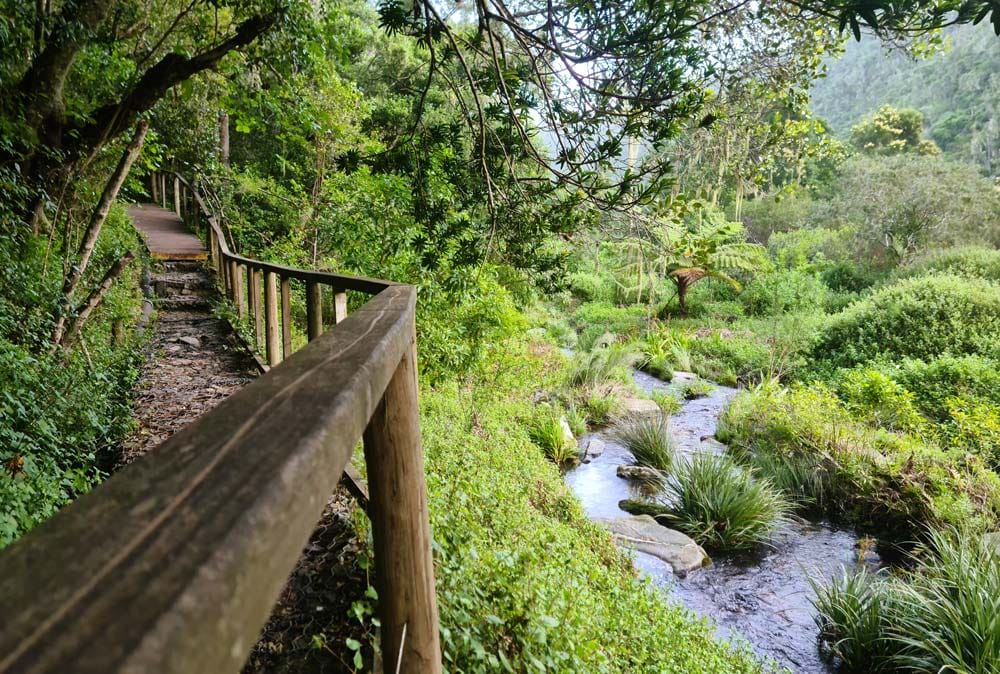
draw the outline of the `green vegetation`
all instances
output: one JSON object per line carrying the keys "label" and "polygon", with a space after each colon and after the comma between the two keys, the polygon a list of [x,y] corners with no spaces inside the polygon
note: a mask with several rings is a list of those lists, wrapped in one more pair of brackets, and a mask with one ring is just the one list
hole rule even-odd
{"label": "green vegetation", "polygon": [[[154,12],[137,0],[49,3],[0,0],[0,455],[0,546],[4,546],[92,487],[114,466],[140,365],[138,242],[121,206],[146,200],[149,173],[177,168],[198,181],[236,251],[283,265],[392,279],[417,286],[418,361],[446,668],[466,672],[760,672],[756,659],[717,640],[710,629],[645,585],[605,532],[588,522],[561,482],[559,468],[579,459],[561,420],[577,435],[620,417],[635,364],[666,381],[682,370],[720,385],[751,387],[737,396],[719,429],[732,454],[678,465],[664,422],[624,420],[618,430],[638,461],[672,472],[661,517],[716,550],[746,550],[766,541],[790,511],[843,518],[898,544],[929,538],[937,546],[911,577],[922,599],[947,590],[961,565],[934,532],[961,523],[973,535],[1000,528],[1000,262],[1000,192],[989,177],[997,174],[996,58],[970,23],[1000,24],[996,2],[713,2],[476,3],[458,8],[425,0],[167,4]],[[978,670],[992,657],[997,628],[981,623],[966,596],[935,600],[987,637],[971,647],[961,625],[940,640],[930,605],[892,619],[912,630],[904,640],[876,613],[855,624],[830,609],[829,633],[852,663],[893,640],[901,649],[886,668]],[[809,88],[848,36],[871,32],[919,53],[934,51],[944,25],[955,35],[975,37],[943,58],[925,100],[849,100],[870,87],[865,66],[836,95],[844,105],[810,110]],[[865,614],[876,580],[835,585],[826,604]],[[711,385],[699,380],[677,388],[685,399],[707,394]],[[665,415],[682,405],[678,397],[656,394]],[[546,339],[575,352],[568,364]],[[293,315],[303,313],[298,289],[291,298]],[[945,653],[945,637],[963,653]]]}
{"label": "green vegetation", "polygon": [[875,576],[863,570],[849,574],[826,587],[817,587],[818,625],[831,653],[840,658],[847,672],[947,671],[983,674],[993,671],[1000,657],[996,618],[1000,605],[1000,558],[993,546],[977,537],[952,531],[931,533],[929,546],[915,560],[915,567],[897,576]]}
{"label": "green vegetation", "polygon": [[929,526],[962,525],[983,531],[995,526],[1000,514],[1000,478],[976,455],[960,455],[919,437],[872,427],[854,418],[829,389],[819,385],[782,389],[771,385],[738,395],[722,418],[716,436],[746,456],[771,455],[805,457],[829,471],[829,495],[825,500],[833,516],[858,524],[863,529],[902,543],[919,539]]}
{"label": "green vegetation", "polygon": [[669,473],[674,465],[676,451],[670,429],[669,418],[665,414],[655,417],[649,416],[631,417],[620,420],[615,426],[615,435],[619,442],[632,454],[637,465],[645,466]]}
{"label": "green vegetation", "polygon": [[975,355],[990,356],[1000,352],[1000,286],[978,279],[942,276],[930,276],[904,280],[880,290],[834,316],[822,332],[813,351],[817,360],[839,366],[849,366],[874,360],[880,357],[892,359],[907,358],[929,359],[944,355]]}
{"label": "green vegetation", "polygon": [[712,637],[709,627],[636,578],[630,562],[601,528],[589,522],[561,480],[558,471],[510,420],[532,416],[530,393],[538,380],[556,384],[542,358],[531,356],[522,343],[502,343],[468,379],[424,390],[422,414],[433,530],[435,538],[443,642],[449,669],[473,672],[495,672],[509,664],[511,671],[642,672],[760,672],[760,666],[746,653],[735,652]]}
{"label": "green vegetation", "polygon": [[545,409],[536,414],[530,421],[528,425],[528,433],[531,440],[542,449],[547,457],[560,466],[570,464],[577,463],[579,459],[579,450],[574,440],[566,435],[563,425],[563,418],[557,410]]}
{"label": "green vegetation", "polygon": [[664,503],[666,508],[659,518],[670,526],[683,531],[708,549],[724,551],[746,550],[766,541],[773,532],[784,523],[789,511],[789,505],[782,495],[765,480],[759,479],[724,456],[698,454],[688,463],[679,465],[667,479],[667,489],[671,499]]}

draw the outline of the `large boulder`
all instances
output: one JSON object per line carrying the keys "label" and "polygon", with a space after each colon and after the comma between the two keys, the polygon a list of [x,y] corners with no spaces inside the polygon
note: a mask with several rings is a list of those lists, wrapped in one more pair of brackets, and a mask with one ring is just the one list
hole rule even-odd
{"label": "large boulder", "polygon": [[676,575],[683,577],[692,571],[712,563],[702,547],[685,534],[662,526],[649,514],[629,517],[615,518],[599,518],[595,520],[610,531],[618,543],[626,545],[636,550],[653,556],[669,564]]}
{"label": "large boulder", "polygon": [[640,417],[651,416],[655,417],[661,415],[661,410],[655,401],[641,398],[624,398],[622,404],[625,414],[635,417]]}

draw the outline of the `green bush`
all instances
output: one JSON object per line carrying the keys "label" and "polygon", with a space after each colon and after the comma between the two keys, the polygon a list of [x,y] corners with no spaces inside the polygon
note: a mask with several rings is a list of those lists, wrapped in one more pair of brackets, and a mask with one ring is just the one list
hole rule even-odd
{"label": "green bush", "polygon": [[570,289],[573,295],[587,302],[614,302],[615,295],[614,282],[598,274],[582,272],[576,272],[569,277]]}
{"label": "green bush", "polygon": [[815,311],[825,305],[828,289],[817,274],[794,269],[779,269],[772,272],[755,276],[745,284],[739,300],[748,316],[770,316],[787,313],[807,311]]}
{"label": "green bush", "polygon": [[690,341],[691,369],[703,378],[723,385],[734,386],[740,383],[750,383],[769,378],[776,363],[772,347],[753,335],[742,333],[734,333],[728,337],[717,331],[712,331],[710,335]]}
{"label": "green bush", "polygon": [[879,428],[908,432],[918,432],[924,429],[927,423],[916,407],[914,395],[888,376],[877,370],[869,368],[861,368],[845,372],[838,382],[838,392],[846,407],[854,417]]}
{"label": "green bush", "polygon": [[620,414],[622,407],[622,401],[617,396],[612,393],[601,393],[593,390],[588,392],[582,404],[583,409],[593,425],[598,427],[607,425],[617,416]]}
{"label": "green bush", "polygon": [[766,541],[774,531],[786,521],[790,506],[783,496],[765,480],[758,479],[725,456],[698,454],[689,463],[680,465],[666,481],[670,496],[664,500],[666,511],[658,517],[668,525],[682,531],[707,548],[714,550],[746,550]]}
{"label": "green bush", "polygon": [[784,389],[777,386],[763,386],[736,396],[722,416],[715,436],[743,457],[764,453],[809,457],[830,467],[829,513],[900,543],[918,540],[926,531],[926,527],[946,524],[967,525],[981,531],[994,530],[1000,521],[1000,478],[972,454],[957,460],[952,452],[919,438],[870,427],[854,419],[828,388],[817,385]]}
{"label": "green bush", "polygon": [[684,400],[691,400],[708,396],[715,389],[712,385],[701,379],[685,382],[678,387],[677,391]]}
{"label": "green bush", "polygon": [[980,401],[1000,407],[1000,361],[975,355],[962,356],[946,356],[931,360],[905,359],[890,364],[881,363],[875,366],[913,394],[914,400],[921,414],[938,422],[945,422],[951,418],[949,399],[959,397],[972,401]]}
{"label": "green bush", "polygon": [[[131,266],[112,288],[83,330],[90,357],[77,346],[70,354],[51,350],[52,310],[56,306],[61,279],[61,265],[49,265],[47,274],[43,263],[45,240],[16,241],[11,237],[0,238],[0,549],[55,513],[75,497],[90,490],[117,461],[120,442],[133,425],[130,392],[138,376],[141,344],[132,338],[119,348],[111,348],[111,322],[122,319],[127,330],[133,326],[140,299],[138,265]],[[112,208],[93,256],[85,287],[97,282],[90,274],[101,274],[128,249],[139,250],[137,236],[121,207]]]}
{"label": "green bush", "polygon": [[795,455],[776,452],[758,451],[749,458],[749,466],[755,474],[766,480],[782,493],[785,497],[798,511],[822,511],[830,505],[829,501],[831,478],[831,472],[826,460],[821,457],[802,454]]}
{"label": "green bush", "polygon": [[435,545],[435,566],[445,667],[450,671],[482,674],[498,672],[587,672],[593,674],[687,672],[694,674],[737,674],[763,671],[754,657],[718,641],[708,623],[667,599],[664,592],[637,578],[629,557],[620,551],[606,531],[589,521],[554,466],[532,445],[525,429],[513,420],[532,417],[531,393],[538,387],[554,388],[561,374],[520,344],[507,342],[485,354],[481,366],[462,382],[448,382],[422,391],[421,402],[429,506]]}
{"label": "green bush", "polygon": [[936,249],[925,253],[914,259],[904,266],[897,269],[896,274],[897,278],[907,278],[939,273],[975,278],[996,282],[1000,282],[1000,251],[988,247],[967,247]]}
{"label": "green bush", "polygon": [[667,472],[671,472],[674,462],[676,450],[668,418],[664,414],[656,417],[645,416],[624,418],[615,427],[615,437],[633,456],[636,464]]}
{"label": "green bush", "polygon": [[1000,351],[1000,286],[981,280],[939,276],[931,276],[905,280],[884,288],[833,317],[822,332],[812,354],[816,359],[837,366],[850,366],[880,358],[895,359],[907,357],[929,359],[948,354],[955,356],[971,354],[992,355]]}

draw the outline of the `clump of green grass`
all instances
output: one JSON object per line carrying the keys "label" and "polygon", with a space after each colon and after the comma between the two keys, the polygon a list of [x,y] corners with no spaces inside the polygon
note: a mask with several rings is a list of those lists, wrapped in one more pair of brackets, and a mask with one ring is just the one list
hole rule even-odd
{"label": "clump of green grass", "polygon": [[817,611],[816,622],[820,631],[820,639],[827,654],[839,660],[841,669],[846,672],[875,674],[891,671],[890,657],[895,645],[887,638],[884,629],[894,596],[885,581],[862,566],[822,587],[814,580],[810,581],[816,594],[813,603]]}
{"label": "clump of green grass", "polygon": [[1000,557],[981,537],[950,530],[929,532],[929,545],[915,553],[916,566],[898,577],[879,577],[861,569],[816,591],[817,622],[830,653],[839,658],[848,672],[957,672],[972,674],[993,674],[1000,658]]}
{"label": "clump of green grass", "polygon": [[617,381],[627,381],[629,370],[638,359],[638,355],[629,345],[616,343],[613,335],[604,335],[590,351],[581,352],[577,354],[568,379],[570,386],[591,388]]}
{"label": "clump of green grass", "polygon": [[772,485],[783,493],[796,509],[808,511],[813,510],[821,510],[827,507],[830,496],[832,481],[831,471],[822,458],[814,455],[796,454],[763,451],[753,454],[749,459],[749,466],[756,475],[768,480]]}
{"label": "clump of green grass", "polygon": [[533,443],[540,447],[549,459],[561,466],[579,463],[579,449],[575,443],[567,437],[562,426],[560,414],[551,410],[547,410],[533,417],[528,424],[528,434]]}
{"label": "clump of green grass", "polygon": [[635,417],[628,417],[620,421],[615,429],[615,436],[632,454],[637,465],[645,466],[665,472],[672,470],[676,453],[676,448],[670,431],[669,418],[664,415],[655,418],[647,416]]}
{"label": "clump of green grass", "polygon": [[604,426],[611,422],[620,412],[622,408],[621,400],[615,395],[611,393],[601,393],[597,391],[591,391],[584,401],[582,406],[585,413],[592,424],[597,427]]}
{"label": "clump of green grass", "polygon": [[679,412],[683,406],[681,400],[674,394],[654,390],[650,395],[651,399],[656,402],[663,414],[668,416]]}
{"label": "clump of green grass", "polygon": [[585,435],[588,429],[588,416],[586,411],[576,404],[576,402],[571,401],[566,407],[565,417],[570,428],[574,435],[578,437]]}
{"label": "clump of green grass", "polygon": [[767,540],[774,531],[787,521],[790,505],[783,495],[767,481],[756,477],[733,462],[728,456],[701,454],[695,456],[690,463],[678,466],[667,481],[668,491],[673,498],[666,503],[670,510],[661,517],[667,524],[686,533],[708,549],[734,551],[750,549]]}
{"label": "clump of green grass", "polygon": [[690,400],[708,396],[714,389],[712,385],[701,379],[686,382],[679,386],[677,390],[680,395],[686,400]]}

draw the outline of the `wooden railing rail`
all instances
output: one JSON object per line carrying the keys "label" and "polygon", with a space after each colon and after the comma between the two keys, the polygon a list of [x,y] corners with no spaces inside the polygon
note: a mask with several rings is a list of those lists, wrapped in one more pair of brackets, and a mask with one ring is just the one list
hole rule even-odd
{"label": "wooden railing rail", "polygon": [[[277,366],[0,553],[0,672],[99,672],[219,674],[239,672],[357,444],[363,438],[368,477],[383,660],[388,671],[411,674],[442,671],[418,410],[414,312],[417,292],[410,285],[275,266],[233,254],[197,191],[178,175],[154,177],[154,199],[166,205],[171,186],[174,210],[207,220],[212,263],[226,292],[242,306],[243,289],[263,283],[264,342],[269,362]],[[311,341],[292,355],[290,335],[289,282],[306,282]],[[349,289],[375,296],[348,317],[345,302],[335,299],[336,326],[323,334],[321,286],[333,287],[335,298]]]}

